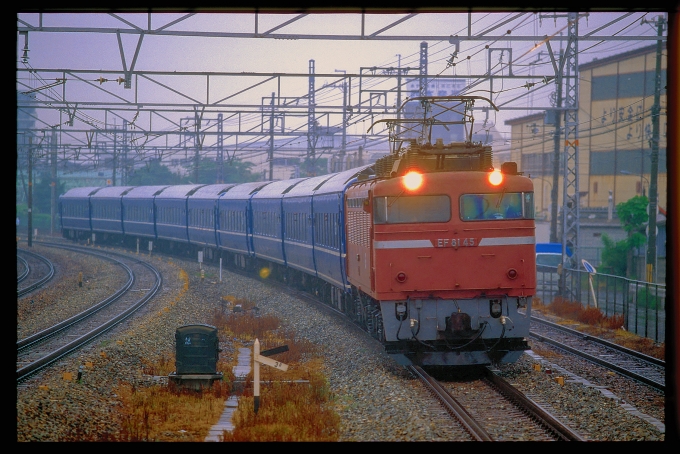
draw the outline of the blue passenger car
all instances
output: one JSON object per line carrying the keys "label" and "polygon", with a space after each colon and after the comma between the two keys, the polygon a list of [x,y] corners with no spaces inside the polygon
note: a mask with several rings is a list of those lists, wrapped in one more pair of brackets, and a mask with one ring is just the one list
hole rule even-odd
{"label": "blue passenger car", "polygon": [[296,269],[312,276],[317,277],[313,251],[315,236],[313,221],[314,214],[312,208],[312,195],[316,188],[332,177],[332,175],[324,175],[307,179],[296,185],[283,195],[282,204],[284,231],[284,255],[286,259],[286,265],[291,268]]}
{"label": "blue passenger car", "polygon": [[252,196],[259,190],[271,182],[250,182],[237,185],[222,193],[217,201],[217,235],[218,247],[227,251],[243,255],[250,258],[255,257],[252,242],[252,215],[250,204]]}
{"label": "blue passenger car", "polygon": [[134,187],[132,186],[113,186],[101,188],[90,196],[91,212],[91,223],[93,231],[120,235],[124,234],[122,218],[122,196]]}
{"label": "blue passenger car", "polygon": [[188,236],[187,211],[188,197],[197,190],[206,185],[179,185],[168,187],[158,193],[154,198],[156,226],[156,233],[157,239],[170,240],[185,243],[189,242]]}
{"label": "blue passenger car", "polygon": [[282,201],[283,195],[306,178],[299,178],[273,182],[261,189],[252,196],[251,202],[253,223],[252,227],[254,252],[257,258],[284,265],[286,262],[283,249],[283,224]]}
{"label": "blue passenger car", "polygon": [[154,240],[156,237],[155,218],[154,203],[154,197],[168,186],[144,186],[136,187],[127,192],[122,198],[123,212],[123,227],[126,235],[145,237]]}
{"label": "blue passenger car", "polygon": [[73,238],[84,234],[88,234],[91,230],[91,218],[90,195],[101,189],[100,187],[80,187],[71,189],[59,197],[59,212],[61,221],[62,229],[69,232],[68,235]]}
{"label": "blue passenger car", "polygon": [[236,184],[212,184],[201,187],[188,197],[187,207],[188,211],[188,234],[189,242],[197,246],[213,247],[217,246],[217,203],[220,195],[234,187]]}
{"label": "blue passenger car", "polygon": [[347,280],[345,263],[346,257],[345,219],[344,198],[347,187],[354,182],[359,174],[371,166],[365,166],[348,170],[335,174],[314,191],[312,202],[313,204],[315,237],[314,250],[314,255],[318,277],[342,289],[349,290],[350,286]]}

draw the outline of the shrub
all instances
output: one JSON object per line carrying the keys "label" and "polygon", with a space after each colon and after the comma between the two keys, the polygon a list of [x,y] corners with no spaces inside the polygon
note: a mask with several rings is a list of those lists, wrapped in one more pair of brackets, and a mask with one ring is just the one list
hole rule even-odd
{"label": "shrub", "polygon": [[604,314],[598,309],[593,307],[589,307],[578,312],[576,316],[576,320],[582,323],[592,325],[602,325],[602,323],[605,318]]}
{"label": "shrub", "polygon": [[559,316],[573,320],[577,319],[579,313],[581,312],[582,308],[581,304],[577,302],[567,300],[561,297],[556,297],[550,305],[550,311]]}
{"label": "shrub", "polygon": [[650,294],[649,292],[644,289],[640,289],[635,296],[636,300],[636,305],[641,308],[645,308],[653,310],[657,309],[659,299],[654,295]]}

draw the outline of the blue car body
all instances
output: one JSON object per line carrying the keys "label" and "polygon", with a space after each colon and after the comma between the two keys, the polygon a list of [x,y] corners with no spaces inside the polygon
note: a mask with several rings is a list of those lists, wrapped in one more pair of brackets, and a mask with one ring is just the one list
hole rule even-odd
{"label": "blue car body", "polygon": [[217,234],[217,205],[220,195],[232,188],[235,184],[212,184],[201,187],[188,197],[187,203],[188,217],[188,238],[190,243],[197,245],[202,245],[208,247],[215,247],[218,245]]}
{"label": "blue car body", "polygon": [[104,187],[94,193],[90,196],[91,212],[91,225],[93,230],[99,232],[104,232],[121,235],[124,234],[122,215],[122,196],[133,188],[133,186],[114,186],[112,187]]}
{"label": "blue car body", "polygon": [[346,257],[345,214],[344,205],[345,192],[349,185],[356,181],[357,175],[370,166],[364,166],[335,174],[321,185],[315,189],[312,199],[315,231],[314,258],[318,277],[349,292],[350,286],[347,280],[345,263]]}
{"label": "blue car body", "polygon": [[163,239],[187,243],[189,242],[188,233],[187,210],[188,198],[191,194],[204,185],[180,185],[178,186],[171,186],[164,189],[157,194],[154,199],[156,230],[157,239]]}
{"label": "blue car body", "polygon": [[252,219],[252,239],[255,257],[284,265],[286,264],[283,245],[284,231],[282,204],[283,195],[306,178],[298,178],[273,182],[259,190],[251,197]]}
{"label": "blue car body", "polygon": [[237,185],[222,193],[217,201],[217,223],[216,230],[218,247],[224,250],[245,255],[248,259],[254,257],[254,252],[252,238],[252,222],[251,199],[261,188],[271,183],[269,182],[250,182]]}
{"label": "blue car body", "polygon": [[309,178],[297,184],[282,196],[282,205],[284,232],[283,248],[287,266],[301,271],[315,277],[317,276],[314,257],[315,231],[314,214],[312,200],[315,188],[327,181],[332,175],[325,175]]}
{"label": "blue car body", "polygon": [[127,192],[122,198],[123,212],[123,228],[127,235],[131,235],[145,237],[155,241],[156,237],[155,211],[154,202],[155,196],[168,186],[156,185],[158,186],[144,186],[136,187]]}
{"label": "blue car body", "polygon": [[59,211],[61,223],[63,229],[83,231],[91,232],[91,216],[90,195],[103,188],[97,187],[80,187],[71,189],[59,197]]}

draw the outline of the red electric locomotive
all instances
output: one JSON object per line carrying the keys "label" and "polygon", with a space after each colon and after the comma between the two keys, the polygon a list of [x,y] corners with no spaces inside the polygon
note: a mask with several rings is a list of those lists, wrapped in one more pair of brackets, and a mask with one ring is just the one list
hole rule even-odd
{"label": "red electric locomotive", "polygon": [[[358,181],[346,190],[347,278],[352,287],[355,317],[399,359],[421,365],[483,365],[514,362],[528,346],[531,302],[536,286],[533,182],[518,171],[515,162],[505,162],[499,171],[492,168],[491,147],[472,142],[472,107],[477,97],[419,97],[407,101],[416,114],[422,110],[420,119],[402,107],[404,118],[385,120],[391,132],[392,153],[375,163],[375,177]],[[446,143],[436,135],[446,131],[455,131],[456,124],[465,127],[466,141]]]}

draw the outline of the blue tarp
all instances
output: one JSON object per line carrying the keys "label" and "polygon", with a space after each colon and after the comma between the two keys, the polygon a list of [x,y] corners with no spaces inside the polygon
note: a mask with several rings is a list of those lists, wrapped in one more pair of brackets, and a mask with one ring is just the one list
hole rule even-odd
{"label": "blue tarp", "polygon": [[[562,243],[536,243],[536,253],[555,254],[562,254]],[[567,256],[572,257],[572,250],[567,246]]]}

